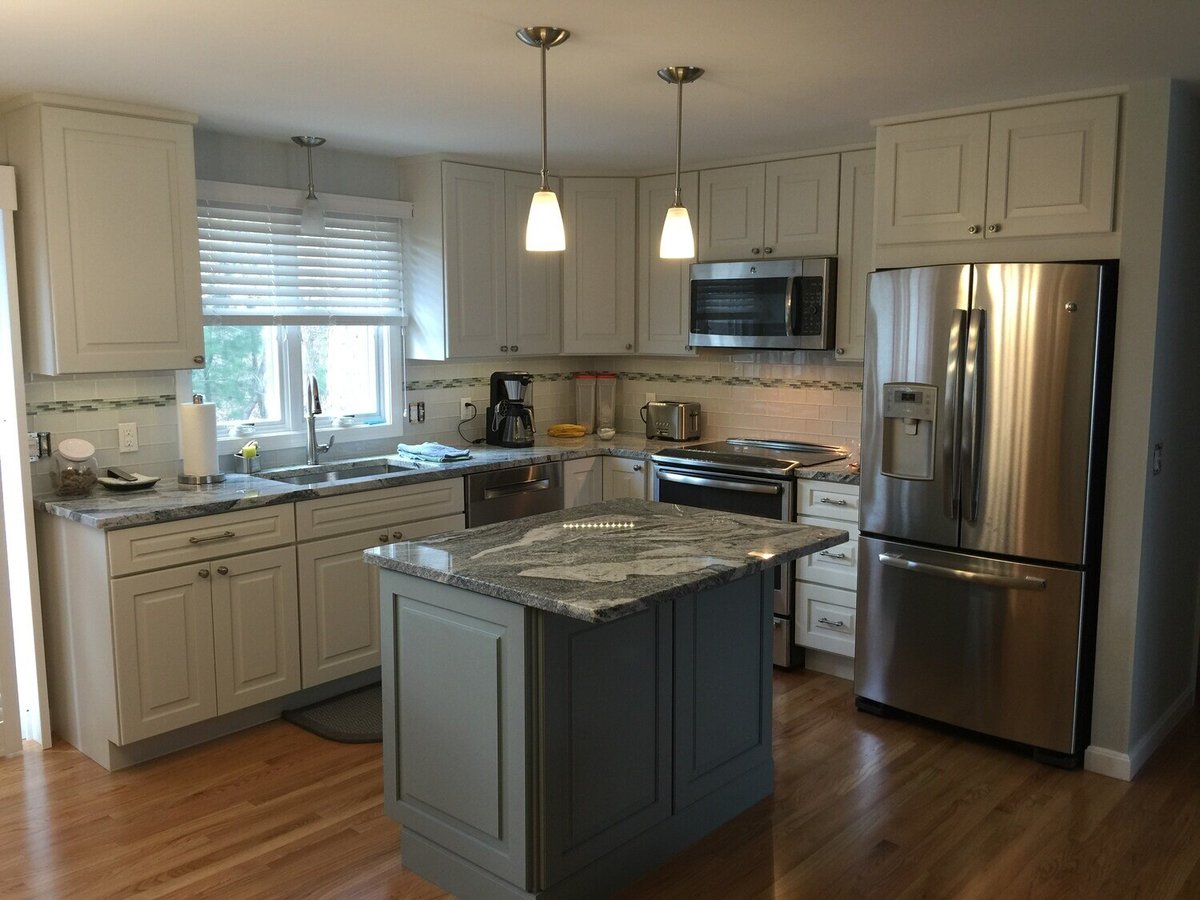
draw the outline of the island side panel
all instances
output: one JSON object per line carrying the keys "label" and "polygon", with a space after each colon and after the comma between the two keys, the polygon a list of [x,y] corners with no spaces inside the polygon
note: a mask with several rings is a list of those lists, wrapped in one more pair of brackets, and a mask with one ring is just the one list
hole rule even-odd
{"label": "island side panel", "polygon": [[759,576],[743,579],[675,601],[675,734],[674,799],[677,812],[755,769],[765,769],[769,780],[774,777],[771,750],[771,692],[772,580],[770,571]]}
{"label": "island side panel", "polygon": [[542,859],[539,887],[549,887],[671,816],[672,603],[661,603],[644,611],[598,626],[548,613],[539,614],[538,642],[542,684],[540,726],[543,780],[540,784]]}
{"label": "island side panel", "polygon": [[[403,825],[402,848],[412,833],[522,888],[530,888],[526,718],[528,682],[525,674],[530,612],[522,606],[394,572],[382,572],[381,577],[382,620],[385,640],[383,664],[385,800],[388,814]],[[419,874],[446,885],[445,873],[424,870],[414,854],[404,854],[405,864]]]}

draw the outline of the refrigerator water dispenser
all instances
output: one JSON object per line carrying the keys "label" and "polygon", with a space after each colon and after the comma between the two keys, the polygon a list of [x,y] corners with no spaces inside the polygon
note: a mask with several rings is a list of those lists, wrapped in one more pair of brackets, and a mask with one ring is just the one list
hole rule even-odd
{"label": "refrigerator water dispenser", "polygon": [[888,383],[883,385],[883,411],[882,474],[893,477],[914,480],[933,480],[938,387],[932,385],[915,383]]}

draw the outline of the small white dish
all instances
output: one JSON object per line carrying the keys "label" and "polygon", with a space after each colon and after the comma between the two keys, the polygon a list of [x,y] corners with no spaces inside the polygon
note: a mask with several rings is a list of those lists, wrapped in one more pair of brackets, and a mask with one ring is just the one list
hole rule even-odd
{"label": "small white dish", "polygon": [[595,432],[598,438],[605,441],[613,439],[616,433],[614,429],[610,428],[600,428]]}
{"label": "small white dish", "polygon": [[132,473],[137,480],[131,482],[123,479],[106,476],[100,476],[96,479],[101,485],[110,490],[123,491],[128,491],[149,488],[159,481],[161,477],[141,475],[137,473]]}

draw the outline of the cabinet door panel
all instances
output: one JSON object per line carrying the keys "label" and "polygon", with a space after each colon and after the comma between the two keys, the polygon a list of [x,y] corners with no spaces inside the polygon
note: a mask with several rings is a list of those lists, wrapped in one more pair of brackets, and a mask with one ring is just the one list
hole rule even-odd
{"label": "cabinet door panel", "polygon": [[648,464],[638,460],[603,457],[603,499],[607,500],[631,497],[645,500],[647,496],[647,472]]}
{"label": "cabinet door panel", "polygon": [[564,180],[564,211],[567,245],[564,267],[563,350],[570,353],[624,353],[632,350],[635,337],[634,307],[635,299],[635,180],[626,178],[569,178]]}
{"label": "cabinet door panel", "polygon": [[[667,210],[674,203],[674,178],[672,174],[638,179],[638,226],[639,234],[637,323],[638,327],[637,348],[640,353],[662,355],[696,355],[688,345],[690,285],[690,260],[661,259],[658,254],[662,228]],[[681,189],[682,199],[689,212],[693,230],[693,238],[697,240],[699,175],[695,171],[681,174]]]}
{"label": "cabinet door panel", "polygon": [[700,171],[700,236],[699,259],[706,262],[711,261],[745,259],[753,257],[755,248],[761,251],[763,240],[765,166],[760,164]]}
{"label": "cabinet door panel", "polygon": [[114,648],[121,744],[127,744],[217,715],[213,647],[213,627],[209,583],[199,573],[204,566],[187,566],[111,580]]}
{"label": "cabinet door panel", "polygon": [[191,128],[187,125],[47,107],[42,110],[50,283],[44,289],[52,293],[55,373],[192,368],[194,356],[203,354],[194,166]]}
{"label": "cabinet door panel", "polygon": [[443,167],[443,217],[445,264],[445,290],[449,337],[449,355],[456,357],[497,355],[506,339],[505,198],[504,171],[485,167],[446,163]]}
{"label": "cabinet door panel", "polygon": [[1119,98],[1114,96],[1002,111],[992,114],[987,210],[988,228],[997,227],[996,236],[1029,236],[1112,231],[1113,225]]}
{"label": "cabinet door panel", "polygon": [[563,466],[564,494],[564,508],[571,508],[596,502],[600,502],[603,498],[603,468],[601,456],[581,459],[564,461]]}
{"label": "cabinet door panel", "polygon": [[[511,351],[526,355],[559,353],[562,341],[561,320],[562,254],[553,252],[530,252],[525,249],[525,232],[532,196],[540,185],[540,177],[534,174],[505,172],[507,269],[507,342]],[[556,191],[560,190],[556,182],[550,186]]]}
{"label": "cabinet door panel", "polygon": [[838,250],[838,214],[840,163],[838,154],[770,162],[765,167],[764,255],[770,249],[771,255],[789,257],[835,255]]}
{"label": "cabinet door panel", "polygon": [[301,686],[295,547],[287,547],[259,553],[227,558],[213,562],[213,614],[218,712],[222,714],[299,690]]}
{"label": "cabinet door panel", "polygon": [[876,241],[881,244],[982,239],[987,185],[989,118],[987,113],[880,127],[877,140]]}
{"label": "cabinet door panel", "polygon": [[842,154],[841,165],[838,255],[836,350],[838,361],[862,360],[864,355],[867,277],[874,267],[874,208],[875,150]]}

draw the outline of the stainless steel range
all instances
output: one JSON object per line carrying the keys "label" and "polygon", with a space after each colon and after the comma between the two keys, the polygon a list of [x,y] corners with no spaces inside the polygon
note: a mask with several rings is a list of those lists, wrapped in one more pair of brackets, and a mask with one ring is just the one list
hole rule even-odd
{"label": "stainless steel range", "polygon": [[[795,520],[795,473],[799,469],[844,459],[848,454],[840,447],[795,442],[747,439],[732,440],[664,449],[652,455],[653,500],[788,521]],[[775,569],[774,663],[787,668],[802,661],[801,650],[794,645],[795,572],[793,563]]]}

